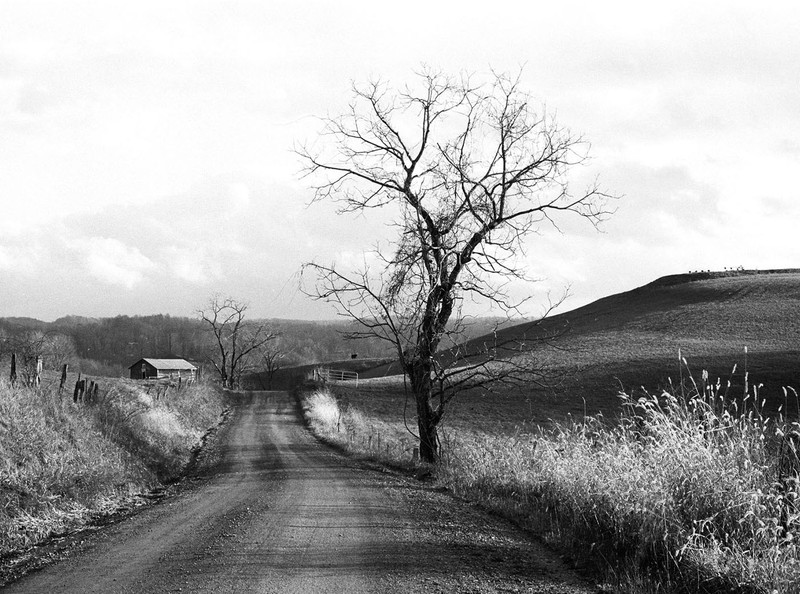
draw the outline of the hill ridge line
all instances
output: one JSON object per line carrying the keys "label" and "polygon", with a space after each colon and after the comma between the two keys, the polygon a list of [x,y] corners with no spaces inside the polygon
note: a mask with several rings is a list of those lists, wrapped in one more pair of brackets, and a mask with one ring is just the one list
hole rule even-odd
{"label": "hill ridge line", "polygon": [[663,286],[679,284],[703,280],[734,277],[749,276],[783,274],[795,274],[800,273],[800,268],[784,268],[782,269],[749,269],[718,271],[701,271],[668,275],[660,277],[653,281],[640,287]]}

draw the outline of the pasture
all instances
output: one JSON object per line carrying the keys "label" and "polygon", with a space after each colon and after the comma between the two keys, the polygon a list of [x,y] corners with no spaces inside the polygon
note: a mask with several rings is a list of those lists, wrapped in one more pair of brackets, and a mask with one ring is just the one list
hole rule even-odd
{"label": "pasture", "polygon": [[[665,277],[634,290],[610,296],[569,312],[555,315],[539,323],[530,322],[498,330],[497,343],[527,345],[526,354],[534,365],[542,365],[556,381],[545,387],[525,385],[462,392],[454,400],[445,418],[445,427],[493,429],[511,433],[521,424],[534,426],[599,414],[611,419],[621,412],[620,392],[636,397],[666,389],[679,392],[681,383],[690,383],[690,374],[698,381],[705,369],[712,383],[720,382],[721,391],[733,399],[745,395],[745,383],[756,388],[768,414],[780,411],[791,417],[798,416],[798,403],[790,391],[787,398],[783,387],[800,387],[800,271],[746,271],[727,273],[703,273]],[[345,401],[381,418],[401,421],[407,397],[402,375],[396,375],[396,365],[382,365],[361,371],[358,390],[343,382],[336,390]],[[538,339],[545,334],[559,336],[545,345]],[[510,350],[500,354],[500,358],[518,356]],[[477,338],[474,345],[489,339]],[[413,405],[408,410],[413,421]]]}

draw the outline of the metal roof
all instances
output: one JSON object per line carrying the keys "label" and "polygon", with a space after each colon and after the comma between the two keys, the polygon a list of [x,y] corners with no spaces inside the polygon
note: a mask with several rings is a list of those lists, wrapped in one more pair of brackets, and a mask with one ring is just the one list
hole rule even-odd
{"label": "metal roof", "polygon": [[139,364],[143,361],[147,362],[155,368],[161,370],[195,370],[198,368],[184,359],[166,359],[144,358],[139,360],[129,367],[129,369]]}

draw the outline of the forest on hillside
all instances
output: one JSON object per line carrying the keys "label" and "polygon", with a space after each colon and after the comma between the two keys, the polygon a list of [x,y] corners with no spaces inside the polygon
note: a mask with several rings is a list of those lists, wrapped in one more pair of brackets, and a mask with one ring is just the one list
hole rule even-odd
{"label": "forest on hillside", "polygon": [[[43,354],[44,368],[55,370],[67,362],[73,370],[98,375],[127,376],[127,368],[142,357],[161,358],[183,358],[202,366],[216,355],[215,343],[208,326],[199,319],[158,314],[139,316],[122,315],[109,318],[93,318],[69,316],[46,322],[31,318],[10,317],[0,318],[0,366],[7,366],[10,353],[34,342]],[[278,336],[265,347],[278,357],[278,367],[283,368],[354,358],[363,359],[381,359],[393,357],[389,344],[374,338],[370,339],[349,340],[346,336],[353,323],[344,320],[315,321],[267,319],[249,321],[253,324],[265,324]],[[468,338],[489,332],[504,320],[492,318],[476,318],[465,333]],[[256,370],[260,363],[254,360],[253,366]]]}

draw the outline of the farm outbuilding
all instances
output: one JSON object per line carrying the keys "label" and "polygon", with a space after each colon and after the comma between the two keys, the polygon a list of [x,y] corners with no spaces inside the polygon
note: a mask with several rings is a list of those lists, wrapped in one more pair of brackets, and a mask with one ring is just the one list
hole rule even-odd
{"label": "farm outbuilding", "polygon": [[183,359],[168,359],[142,358],[129,367],[131,379],[151,379],[172,378],[195,379],[197,370],[197,367]]}

